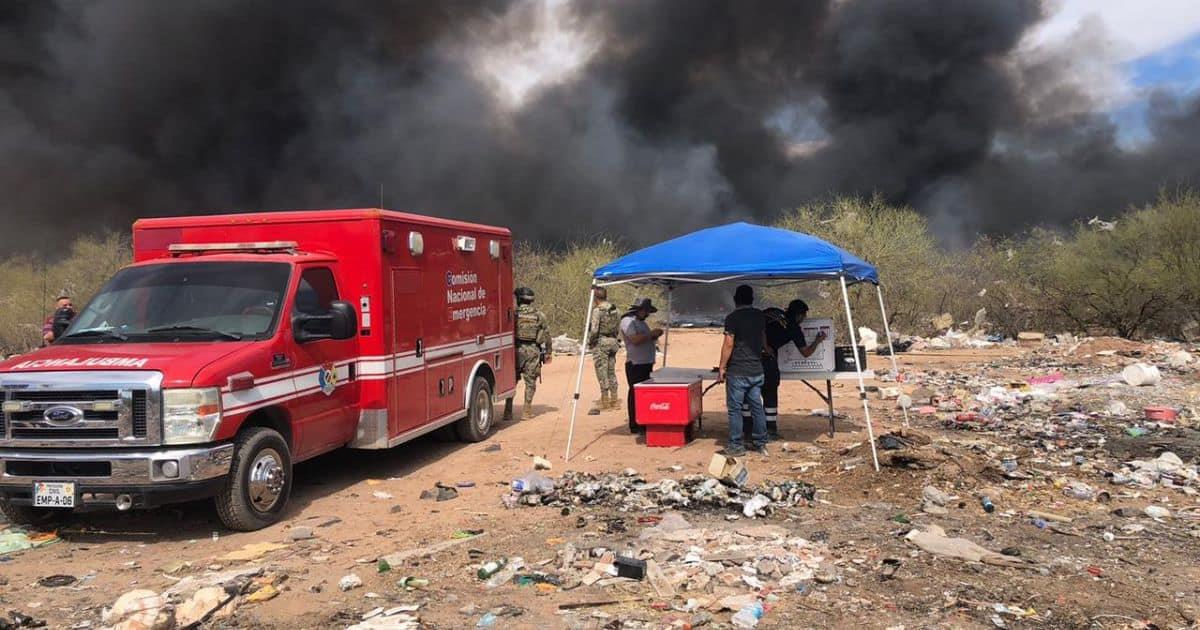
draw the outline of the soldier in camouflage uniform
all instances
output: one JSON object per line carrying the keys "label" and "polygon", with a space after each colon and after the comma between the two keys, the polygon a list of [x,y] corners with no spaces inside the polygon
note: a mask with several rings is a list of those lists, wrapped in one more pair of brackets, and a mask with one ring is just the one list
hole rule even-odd
{"label": "soldier in camouflage uniform", "polygon": [[516,344],[517,366],[525,384],[524,401],[522,417],[528,419],[533,417],[532,402],[541,373],[542,364],[551,362],[552,356],[551,339],[549,334],[547,317],[541,312],[533,307],[534,291],[527,287],[519,287],[514,292],[517,301],[516,318]]}
{"label": "soldier in camouflage uniform", "polygon": [[607,290],[602,287],[595,287],[594,292],[593,309],[589,334],[589,345],[592,351],[595,369],[602,396],[588,413],[595,416],[601,410],[619,408],[617,391],[618,385],[615,369],[615,360],[619,348],[618,335],[620,314],[616,306],[607,301]]}

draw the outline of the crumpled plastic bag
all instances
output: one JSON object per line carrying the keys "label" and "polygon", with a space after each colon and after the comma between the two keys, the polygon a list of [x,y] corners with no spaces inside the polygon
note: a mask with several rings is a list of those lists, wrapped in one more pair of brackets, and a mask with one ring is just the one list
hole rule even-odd
{"label": "crumpled plastic bag", "polygon": [[915,529],[909,532],[905,537],[907,541],[923,550],[938,556],[957,558],[970,562],[979,562],[992,565],[1028,569],[1035,569],[1039,567],[1034,561],[1019,557],[1006,556],[982,547],[966,539],[946,537],[944,530],[940,526],[929,524],[925,530]]}

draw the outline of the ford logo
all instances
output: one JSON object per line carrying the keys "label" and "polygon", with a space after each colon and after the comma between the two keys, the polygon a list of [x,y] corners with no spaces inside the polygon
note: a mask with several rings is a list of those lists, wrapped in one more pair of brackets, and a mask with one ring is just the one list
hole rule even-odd
{"label": "ford logo", "polygon": [[75,423],[84,417],[84,413],[80,409],[69,406],[55,406],[44,411],[43,416],[46,421],[56,425],[66,425]]}

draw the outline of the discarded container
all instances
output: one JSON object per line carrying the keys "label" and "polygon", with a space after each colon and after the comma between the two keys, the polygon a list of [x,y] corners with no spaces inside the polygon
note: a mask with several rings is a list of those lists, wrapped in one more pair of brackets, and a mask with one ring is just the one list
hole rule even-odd
{"label": "discarded container", "polygon": [[554,481],[534,471],[512,481],[511,486],[512,490],[519,494],[546,494],[554,490]]}
{"label": "discarded container", "polygon": [[995,505],[989,497],[985,496],[981,498],[981,505],[986,513],[993,513],[995,510]]}
{"label": "discarded container", "polygon": [[499,560],[487,562],[477,570],[477,577],[481,580],[486,580],[503,568],[507,563],[506,557]]}
{"label": "discarded container", "polygon": [[1128,366],[1122,371],[1122,379],[1128,384],[1132,386],[1150,386],[1157,385],[1161,380],[1161,375],[1157,367],[1143,363],[1136,363]]}
{"label": "discarded container", "polygon": [[748,479],[749,473],[745,466],[738,460],[718,453],[712,456],[708,469],[709,474],[726,484],[737,487],[743,486]]}
{"label": "discarded container", "polygon": [[1148,430],[1142,427],[1132,426],[1125,429],[1126,434],[1132,437],[1140,437],[1146,435],[1148,432]]}
{"label": "discarded container", "polygon": [[628,557],[620,556],[615,559],[614,564],[616,568],[618,577],[628,578],[637,580],[641,580],[645,578],[647,566],[646,561]]}
{"label": "discarded container", "polygon": [[1006,472],[1012,473],[1017,471],[1018,467],[1017,459],[1014,455],[1003,456],[1001,463],[1001,468]]}
{"label": "discarded container", "polygon": [[745,606],[731,618],[731,624],[738,628],[753,628],[757,626],[764,613],[764,609],[760,601],[753,604]]}
{"label": "discarded container", "polygon": [[1165,406],[1148,406],[1144,408],[1145,418],[1150,421],[1171,422],[1175,422],[1177,418],[1177,411],[1173,408]]}
{"label": "discarded container", "polygon": [[1065,494],[1074,498],[1082,500],[1092,500],[1096,495],[1096,490],[1086,483],[1080,482],[1073,482],[1064,489]]}

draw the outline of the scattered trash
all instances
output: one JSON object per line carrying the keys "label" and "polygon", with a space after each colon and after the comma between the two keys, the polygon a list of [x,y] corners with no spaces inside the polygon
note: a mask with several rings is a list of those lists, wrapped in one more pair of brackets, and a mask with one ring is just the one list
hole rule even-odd
{"label": "scattered trash", "polygon": [[1005,555],[991,551],[963,538],[947,538],[943,529],[936,525],[931,524],[922,529],[914,529],[905,536],[906,540],[925,551],[941,556],[952,557],[972,562],[981,562],[994,565],[1029,569],[1036,568],[1036,564],[1024,559]]}
{"label": "scattered trash", "polygon": [[273,551],[287,548],[287,545],[283,544],[268,542],[252,543],[245,545],[240,549],[226,554],[220,557],[221,560],[229,562],[249,561],[258,559]]}
{"label": "scattered trash", "polygon": [[535,470],[551,470],[552,468],[550,461],[543,457],[539,456],[536,456],[531,460]]}
{"label": "scattered trash", "polygon": [[37,582],[41,587],[52,588],[70,586],[76,583],[78,579],[71,575],[58,574],[39,578]]}
{"label": "scattered trash", "polygon": [[374,491],[372,494],[374,498],[381,499],[385,500],[394,498],[392,494],[382,491]]}
{"label": "scattered trash", "polygon": [[351,573],[344,576],[339,580],[338,584],[341,591],[345,592],[362,586],[363,584],[362,580],[355,574]]}
{"label": "scattered trash", "polygon": [[1143,363],[1135,363],[1125,367],[1121,374],[1122,379],[1129,385],[1136,387],[1157,385],[1161,380],[1161,375],[1157,367]]}
{"label": "scattered trash", "polygon": [[110,627],[131,630],[142,628],[154,630],[169,628],[175,624],[174,611],[166,598],[151,590],[138,589],[124,593],[117,599],[111,607],[104,610],[102,616],[104,623]]}

